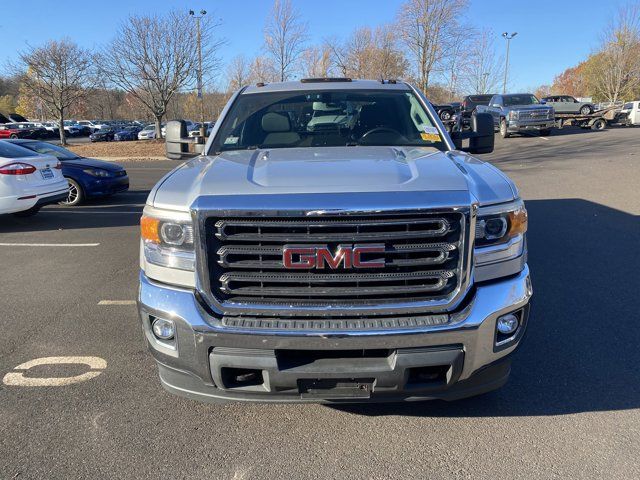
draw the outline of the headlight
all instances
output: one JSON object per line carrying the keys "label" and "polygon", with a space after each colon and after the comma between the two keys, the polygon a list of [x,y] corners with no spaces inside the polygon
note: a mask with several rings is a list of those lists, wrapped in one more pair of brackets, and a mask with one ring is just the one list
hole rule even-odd
{"label": "headlight", "polygon": [[110,172],[106,170],[96,168],[94,169],[84,169],[83,171],[88,174],[97,177],[101,177],[103,178],[112,176],[111,172]]}
{"label": "headlight", "polygon": [[518,115],[518,112],[513,110],[509,112],[508,116],[509,120],[512,120],[517,119]]}
{"label": "headlight", "polygon": [[190,271],[195,271],[195,260],[193,227],[190,222],[171,220],[144,215],[141,219],[141,235],[143,242],[145,258],[147,262],[160,266]]}
{"label": "headlight", "polygon": [[476,279],[483,281],[516,273],[521,270],[525,260],[525,236],[528,224],[527,212],[521,199],[510,203],[480,208],[476,224],[474,258],[474,264],[476,268]]}
{"label": "headlight", "polygon": [[515,202],[487,207],[481,207],[479,210],[475,233],[476,247],[488,246],[506,242],[510,239],[517,235],[526,233],[528,224],[527,212],[521,199]]}

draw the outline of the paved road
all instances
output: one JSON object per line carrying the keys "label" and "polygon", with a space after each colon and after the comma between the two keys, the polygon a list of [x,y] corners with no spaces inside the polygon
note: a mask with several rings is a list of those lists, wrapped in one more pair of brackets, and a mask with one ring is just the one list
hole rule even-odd
{"label": "paved road", "polygon": [[[516,356],[510,383],[499,391],[455,403],[332,407],[316,405],[203,405],[167,395],[160,387],[153,362],[146,350],[133,305],[98,305],[103,300],[134,300],[137,280],[137,222],[147,191],[172,164],[168,162],[130,164],[132,190],[107,202],[70,209],[49,207],[32,219],[0,218],[0,243],[84,243],[86,247],[0,246],[2,315],[0,319],[0,378],[13,371],[12,379],[81,375],[92,377],[81,383],[51,387],[0,385],[0,478],[181,478],[234,479],[405,478],[640,478],[640,348],[638,285],[640,222],[640,130],[620,129],[600,132],[564,131],[547,139],[533,137],[498,140],[497,151],[486,157],[516,179],[530,212],[530,264],[534,277],[535,301],[527,339]],[[54,356],[94,357],[85,366],[37,365],[21,373],[15,367],[31,360]]]}

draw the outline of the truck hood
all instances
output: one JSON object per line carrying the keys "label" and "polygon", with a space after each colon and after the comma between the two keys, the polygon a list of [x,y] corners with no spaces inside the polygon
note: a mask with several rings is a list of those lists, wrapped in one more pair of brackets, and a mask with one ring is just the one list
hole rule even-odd
{"label": "truck hood", "polygon": [[[200,156],[182,165],[164,177],[152,191],[148,201],[157,208],[187,211],[198,197],[207,196],[326,194],[371,192],[381,194],[399,192],[469,192],[472,201],[483,203],[497,203],[512,200],[516,189],[509,180],[495,168],[461,152],[442,152],[434,148],[416,147],[360,147],[337,147],[243,150],[224,152],[216,156]],[[258,197],[256,207],[261,205]]]}

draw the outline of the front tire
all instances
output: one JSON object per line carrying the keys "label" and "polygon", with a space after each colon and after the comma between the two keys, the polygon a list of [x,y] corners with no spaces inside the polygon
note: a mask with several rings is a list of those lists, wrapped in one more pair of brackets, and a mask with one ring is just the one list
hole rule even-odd
{"label": "front tire", "polygon": [[508,129],[506,119],[501,119],[500,124],[500,134],[502,137],[503,138],[509,138],[510,134],[508,131]]}
{"label": "front tire", "polygon": [[66,178],[69,184],[69,193],[67,199],[59,202],[60,205],[71,206],[75,206],[81,204],[84,200],[84,193],[81,186],[74,180],[70,178]]}
{"label": "front tire", "polygon": [[592,108],[588,105],[583,105],[585,106],[581,107],[580,112],[581,115],[590,115],[592,112]]}

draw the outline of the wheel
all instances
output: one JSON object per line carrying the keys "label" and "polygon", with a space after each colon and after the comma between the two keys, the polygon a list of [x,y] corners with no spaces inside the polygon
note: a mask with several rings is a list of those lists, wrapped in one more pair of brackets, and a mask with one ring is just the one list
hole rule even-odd
{"label": "wheel", "polygon": [[73,206],[78,205],[82,203],[84,199],[84,194],[81,186],[74,180],[70,178],[66,178],[69,184],[69,191],[67,199],[63,201],[59,202],[59,204],[69,206]]}
{"label": "wheel", "polygon": [[509,134],[508,129],[506,119],[501,119],[500,124],[500,134],[502,137],[503,138],[507,138],[510,136],[510,132]]}
{"label": "wheel", "polygon": [[591,129],[595,131],[596,130],[604,130],[606,127],[606,122],[604,119],[600,118],[599,118],[591,125]]}
{"label": "wheel", "polygon": [[16,134],[11,134],[10,137],[12,139],[18,139],[18,135]]}
{"label": "wheel", "polygon": [[448,110],[442,110],[439,115],[441,119],[441,120],[446,121],[450,119],[452,115],[450,111]]}
{"label": "wheel", "polygon": [[581,115],[589,115],[592,113],[592,109],[589,105],[585,105],[581,107],[580,112]]}
{"label": "wheel", "polygon": [[25,211],[17,212],[13,213],[13,216],[22,218],[26,217],[30,217],[36,215],[39,211],[41,207],[39,206],[35,206]]}
{"label": "wheel", "polygon": [[541,129],[539,132],[540,136],[549,136],[551,133],[551,129]]}

